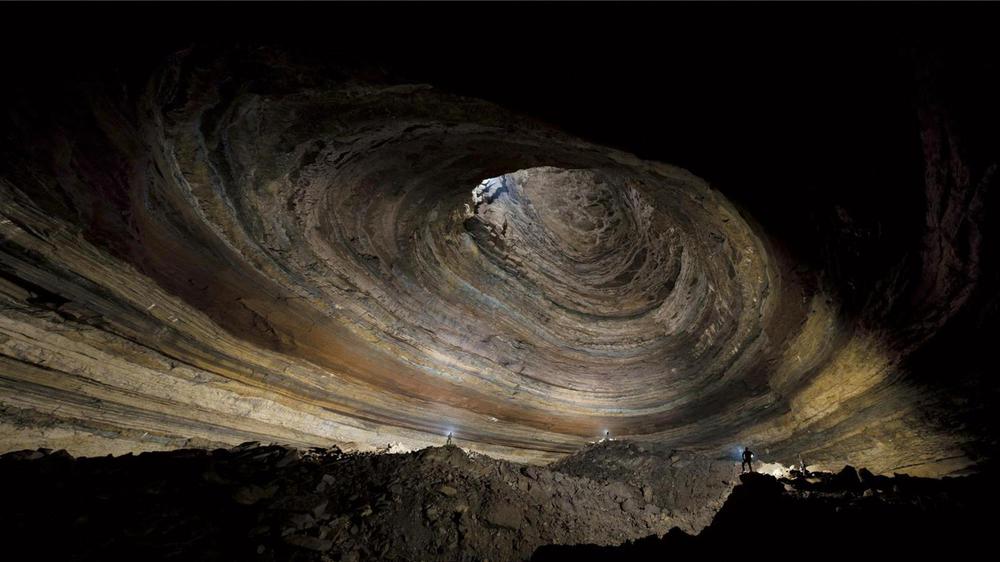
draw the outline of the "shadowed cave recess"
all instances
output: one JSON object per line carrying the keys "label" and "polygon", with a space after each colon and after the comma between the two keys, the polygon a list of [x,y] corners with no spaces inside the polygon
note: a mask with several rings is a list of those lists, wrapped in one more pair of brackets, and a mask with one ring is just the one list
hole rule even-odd
{"label": "shadowed cave recess", "polygon": [[[179,449],[230,450],[226,463],[245,458],[248,442],[275,443],[247,463],[269,462],[297,449],[400,453],[454,442],[472,457],[446,448],[410,453],[405,470],[436,472],[430,465],[507,482],[543,481],[524,470],[556,471],[553,487],[580,496],[579,478],[606,483],[585,500],[596,510],[607,500],[630,517],[620,528],[539,533],[509,547],[463,546],[502,559],[520,559],[547,542],[614,544],[670,530],[701,531],[737,482],[739,451],[748,446],[779,477],[804,460],[812,472],[865,466],[870,490],[901,486],[873,479],[894,473],[933,478],[979,473],[992,468],[997,392],[989,335],[998,321],[996,52],[979,45],[925,43],[864,33],[850,46],[801,37],[794,54],[778,39],[761,39],[743,49],[739,33],[694,55],[680,53],[693,37],[635,37],[611,45],[581,44],[573,54],[558,49],[568,36],[541,16],[518,29],[526,37],[550,34],[533,44],[469,41],[466,61],[448,57],[457,46],[434,38],[408,48],[403,29],[355,29],[332,39],[228,40],[189,30],[193,37],[131,36],[132,50],[98,40],[74,54],[49,46],[12,63],[0,144],[0,452],[45,448],[84,458]],[[482,518],[500,533],[532,526],[530,515],[511,515],[484,495]],[[332,531],[282,543],[320,552],[344,542]],[[726,485],[692,485],[679,495],[657,479],[667,464],[675,480],[708,478]],[[379,455],[346,457],[358,473],[381,479]],[[321,467],[332,458],[292,452],[288,462]],[[358,514],[379,509],[346,493],[340,500]],[[448,477],[437,492],[449,500],[467,491]],[[626,502],[659,507],[631,513]],[[283,558],[263,543],[255,553]],[[635,489],[606,488],[631,478]]]}

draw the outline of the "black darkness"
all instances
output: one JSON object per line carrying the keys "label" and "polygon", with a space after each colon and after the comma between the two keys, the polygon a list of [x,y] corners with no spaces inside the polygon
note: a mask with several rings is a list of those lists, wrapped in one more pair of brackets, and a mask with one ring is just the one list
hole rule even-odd
{"label": "black darkness", "polygon": [[[784,4],[738,3],[683,4],[523,3],[458,4],[454,3],[208,3],[18,5],[7,9],[11,32],[3,40],[12,73],[25,72],[34,80],[57,80],[90,72],[138,74],[169,53],[195,44],[221,46],[279,44],[321,61],[357,63],[405,79],[429,82],[451,91],[487,99],[551,123],[583,138],[684,167],[706,178],[778,235],[797,233],[786,240],[807,261],[815,245],[800,236],[833,201],[866,218],[915,210],[920,198],[899,197],[901,191],[919,191],[923,176],[915,106],[920,90],[917,77],[931,72],[956,106],[972,114],[971,126],[999,121],[995,105],[997,41],[988,27],[997,11],[983,5],[950,6],[945,3]],[[901,230],[918,225],[897,225],[885,235],[905,238]]]}

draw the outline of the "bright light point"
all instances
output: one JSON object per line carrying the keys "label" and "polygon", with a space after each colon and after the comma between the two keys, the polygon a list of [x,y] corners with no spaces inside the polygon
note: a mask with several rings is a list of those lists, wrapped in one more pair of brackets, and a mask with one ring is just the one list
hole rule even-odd
{"label": "bright light point", "polygon": [[503,176],[484,179],[479,185],[472,190],[472,200],[475,205],[483,203],[491,203],[495,197],[496,197],[506,189]]}

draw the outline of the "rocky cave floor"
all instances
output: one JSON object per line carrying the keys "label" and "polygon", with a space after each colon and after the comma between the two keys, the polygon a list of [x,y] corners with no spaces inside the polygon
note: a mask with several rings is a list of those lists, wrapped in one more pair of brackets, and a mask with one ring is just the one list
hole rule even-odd
{"label": "rocky cave floor", "polygon": [[992,480],[980,475],[934,480],[897,475],[887,478],[849,467],[837,474],[815,473],[778,479],[765,474],[739,475],[736,462],[642,444],[609,441],[596,444],[548,467],[520,465],[446,446],[405,453],[344,453],[336,449],[305,450],[249,443],[230,449],[176,451],[75,459],[63,451],[20,451],[0,456],[0,485],[5,503],[0,520],[8,550],[43,553],[45,559],[310,560],[649,560],[684,554],[717,552],[755,556],[791,548],[808,557],[846,551],[927,554],[935,549],[953,554],[985,545],[994,518],[986,516],[998,496]]}

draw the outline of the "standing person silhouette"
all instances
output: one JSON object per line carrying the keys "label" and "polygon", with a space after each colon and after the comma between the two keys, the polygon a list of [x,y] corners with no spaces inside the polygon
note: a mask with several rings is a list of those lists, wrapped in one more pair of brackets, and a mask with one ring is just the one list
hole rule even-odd
{"label": "standing person silhouette", "polygon": [[752,460],[754,455],[746,446],[742,453],[741,473],[749,471],[750,472],[754,472],[752,464]]}

